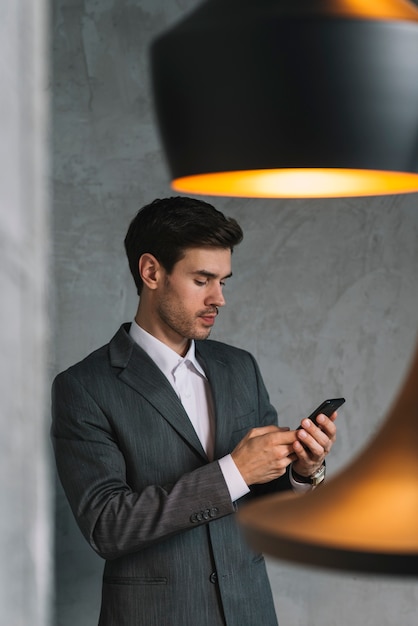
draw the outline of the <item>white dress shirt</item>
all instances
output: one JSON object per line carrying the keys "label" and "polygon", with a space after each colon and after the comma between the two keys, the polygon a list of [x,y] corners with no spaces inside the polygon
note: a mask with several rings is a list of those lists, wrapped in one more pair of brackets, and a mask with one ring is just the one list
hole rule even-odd
{"label": "white dress shirt", "polygon": [[[209,383],[205,374],[195,355],[195,344],[193,340],[186,355],[182,357],[173,350],[140,327],[134,320],[130,329],[130,336],[151,358],[169,381],[179,398],[190,420],[209,459],[213,460],[215,433],[215,424],[213,400]],[[249,492],[249,488],[242,477],[231,456],[227,455],[218,461],[233,502]]]}

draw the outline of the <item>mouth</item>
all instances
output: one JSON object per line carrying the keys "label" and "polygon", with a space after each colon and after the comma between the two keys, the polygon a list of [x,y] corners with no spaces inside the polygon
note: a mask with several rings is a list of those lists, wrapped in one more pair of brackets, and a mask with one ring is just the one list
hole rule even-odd
{"label": "mouth", "polygon": [[212,315],[203,315],[199,316],[201,320],[206,324],[204,325],[213,325],[215,321],[216,315]]}
{"label": "mouth", "polygon": [[214,324],[216,316],[218,315],[218,310],[216,309],[215,311],[205,312],[204,313],[199,315],[199,318],[206,324],[204,325],[208,325],[212,326]]}

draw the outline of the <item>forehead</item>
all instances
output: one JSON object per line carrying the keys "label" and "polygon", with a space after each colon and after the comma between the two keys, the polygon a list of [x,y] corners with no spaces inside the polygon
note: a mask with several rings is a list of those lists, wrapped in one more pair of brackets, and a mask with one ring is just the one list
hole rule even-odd
{"label": "forehead", "polygon": [[227,276],[231,271],[231,252],[230,248],[202,247],[197,248],[188,248],[184,250],[184,256],[180,259],[176,265],[180,269],[192,272],[202,271],[209,272],[216,275],[223,276]]}

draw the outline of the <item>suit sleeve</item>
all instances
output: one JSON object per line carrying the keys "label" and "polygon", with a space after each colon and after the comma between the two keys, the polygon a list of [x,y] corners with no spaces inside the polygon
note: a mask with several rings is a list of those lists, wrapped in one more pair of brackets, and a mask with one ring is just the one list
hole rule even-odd
{"label": "suit sleeve", "polygon": [[59,476],[74,515],[83,534],[95,551],[104,558],[111,559],[132,552],[138,551],[173,535],[230,514],[235,511],[218,463],[212,462],[183,475],[172,485],[149,485],[137,492],[132,490],[126,480],[126,462],[104,411],[77,378],[67,371],[59,375],[54,381],[52,393],[52,427],[51,432]]}

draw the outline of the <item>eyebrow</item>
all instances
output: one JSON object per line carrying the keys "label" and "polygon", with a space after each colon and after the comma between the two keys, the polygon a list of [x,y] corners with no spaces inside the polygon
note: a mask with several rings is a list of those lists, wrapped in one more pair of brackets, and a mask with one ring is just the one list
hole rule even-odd
{"label": "eyebrow", "polygon": [[[217,279],[219,276],[217,274],[210,272],[207,270],[201,269],[203,270],[196,270],[192,272],[192,274],[197,275],[204,276],[210,278]],[[221,278],[221,280],[224,280],[233,276],[231,271],[229,274]]]}

